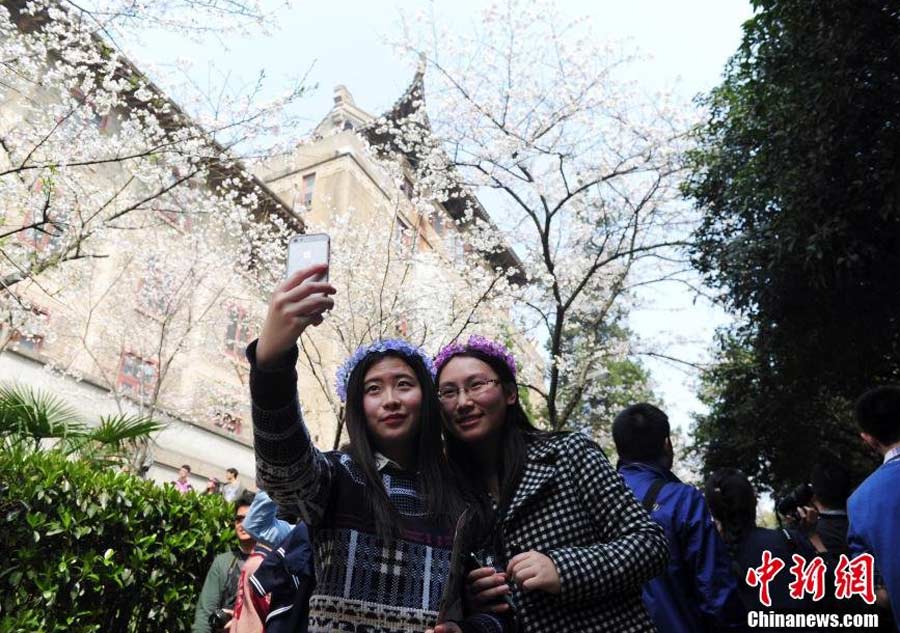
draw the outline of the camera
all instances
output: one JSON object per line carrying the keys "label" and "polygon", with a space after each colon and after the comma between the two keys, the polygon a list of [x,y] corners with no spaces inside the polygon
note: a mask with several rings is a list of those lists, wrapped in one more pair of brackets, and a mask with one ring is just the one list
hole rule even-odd
{"label": "camera", "polygon": [[219,608],[209,615],[209,624],[214,631],[221,631],[232,618],[232,616],[225,608]]}
{"label": "camera", "polygon": [[808,483],[804,483],[797,486],[790,491],[776,503],[776,511],[783,516],[790,516],[796,514],[797,508],[810,505],[813,495],[813,491],[812,486]]}

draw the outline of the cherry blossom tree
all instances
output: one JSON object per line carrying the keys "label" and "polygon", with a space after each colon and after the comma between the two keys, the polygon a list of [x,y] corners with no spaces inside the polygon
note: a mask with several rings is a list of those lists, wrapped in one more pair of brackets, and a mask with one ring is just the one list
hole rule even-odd
{"label": "cherry blossom tree", "polygon": [[528,283],[513,287],[522,328],[546,343],[548,363],[544,380],[530,385],[544,406],[547,424],[553,429],[570,428],[586,403],[604,388],[604,365],[627,356],[632,351],[628,339],[590,335],[613,325],[629,307],[635,286],[683,276],[687,268],[679,253],[688,220],[675,202],[688,123],[682,113],[687,111],[667,94],[645,95],[627,76],[635,56],[623,47],[598,41],[586,20],[568,20],[553,3],[524,0],[507,0],[492,5],[468,29],[450,28],[435,13],[404,24],[404,38],[397,45],[427,62],[427,115],[424,105],[393,130],[417,156],[417,171],[436,189],[451,197],[461,187],[477,192],[498,222],[497,231],[470,206],[469,219],[484,238],[478,249],[493,252],[500,242],[514,244],[528,274]]}
{"label": "cherry blossom tree", "polygon": [[[265,137],[276,125],[285,130],[284,106],[304,94],[302,85],[270,103],[255,103],[254,93],[217,100],[213,115],[192,120],[112,46],[106,35],[116,35],[120,24],[164,21],[164,7],[183,3],[150,3],[146,9],[131,2],[104,3],[104,11],[86,11],[73,3],[39,0],[31,2],[4,2],[0,7],[0,259],[0,289],[8,296],[15,284],[69,261],[108,256],[91,245],[105,242],[105,234],[119,229],[129,214],[151,210],[173,214],[190,223],[192,214],[216,214],[215,205],[240,198],[243,205],[256,205],[257,188],[251,177],[233,177],[239,170],[237,148],[248,139]],[[229,3],[225,13],[252,14],[250,5],[240,12],[241,3]],[[172,23],[174,27],[193,24],[193,20]]]}

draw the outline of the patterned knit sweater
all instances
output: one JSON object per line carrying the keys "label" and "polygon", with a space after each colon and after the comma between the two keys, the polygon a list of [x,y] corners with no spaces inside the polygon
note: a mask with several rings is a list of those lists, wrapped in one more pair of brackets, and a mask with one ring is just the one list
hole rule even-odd
{"label": "patterned knit sweater", "polygon": [[[389,497],[401,516],[401,536],[389,544],[377,536],[374,517],[367,502],[366,482],[359,467],[345,454],[339,452],[321,453],[314,445],[302,421],[296,387],[296,351],[277,368],[261,370],[255,364],[255,341],[246,350],[251,364],[251,389],[258,486],[267,491],[279,506],[299,513],[312,531],[317,585],[310,600],[309,633],[419,633],[435,625],[440,602],[449,574],[453,535],[449,530],[433,525],[426,517],[415,476],[385,459],[379,460],[379,472]],[[508,629],[503,621],[492,615],[476,614],[459,623],[466,633],[501,633]]]}

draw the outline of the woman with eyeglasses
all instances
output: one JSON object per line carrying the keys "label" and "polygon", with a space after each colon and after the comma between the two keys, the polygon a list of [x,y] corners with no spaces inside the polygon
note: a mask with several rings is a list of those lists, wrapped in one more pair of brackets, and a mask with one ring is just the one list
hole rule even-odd
{"label": "woman with eyeglasses", "polygon": [[[438,390],[448,436],[448,457],[490,493],[498,510],[493,533],[505,564],[498,569],[484,566],[468,574],[472,602],[484,605],[510,594],[523,631],[536,633],[646,632],[655,631],[641,600],[641,585],[665,569],[669,550],[662,529],[652,521],[612,467],[598,445],[582,433],[546,433],[535,428],[519,402],[515,358],[502,344],[474,335],[465,344],[453,343],[443,348],[435,358]],[[506,603],[488,607],[502,613],[510,608]]]}
{"label": "woman with eyeglasses", "polygon": [[[248,347],[258,483],[281,507],[299,514],[310,528],[315,553],[316,585],[309,602],[309,632],[366,631],[381,633],[423,632],[436,626],[444,594],[454,595],[448,588],[455,527],[471,495],[465,495],[443,452],[439,405],[435,392],[432,360],[418,348],[402,340],[377,341],[354,352],[337,374],[337,393],[345,405],[346,422],[351,441],[349,452],[320,452],[311,441],[301,416],[296,383],[297,340],[306,327],[322,323],[324,312],[333,306],[333,287],[314,278],[327,269],[321,265],[298,272],[275,289],[260,337]],[[447,633],[507,631],[508,616],[485,613],[463,616],[461,607],[436,629]]]}

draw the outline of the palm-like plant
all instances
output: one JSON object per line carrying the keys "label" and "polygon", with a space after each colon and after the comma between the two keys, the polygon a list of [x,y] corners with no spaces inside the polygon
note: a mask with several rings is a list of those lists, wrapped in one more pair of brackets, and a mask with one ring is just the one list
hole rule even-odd
{"label": "palm-like plant", "polygon": [[89,424],[77,412],[58,397],[24,385],[8,383],[0,385],[0,442],[6,449],[19,448],[29,450],[38,450],[51,447],[68,455],[76,455],[100,463],[116,464],[126,462],[139,443],[148,441],[152,435],[164,427],[160,422],[139,416],[119,415],[100,417],[96,424]]}

